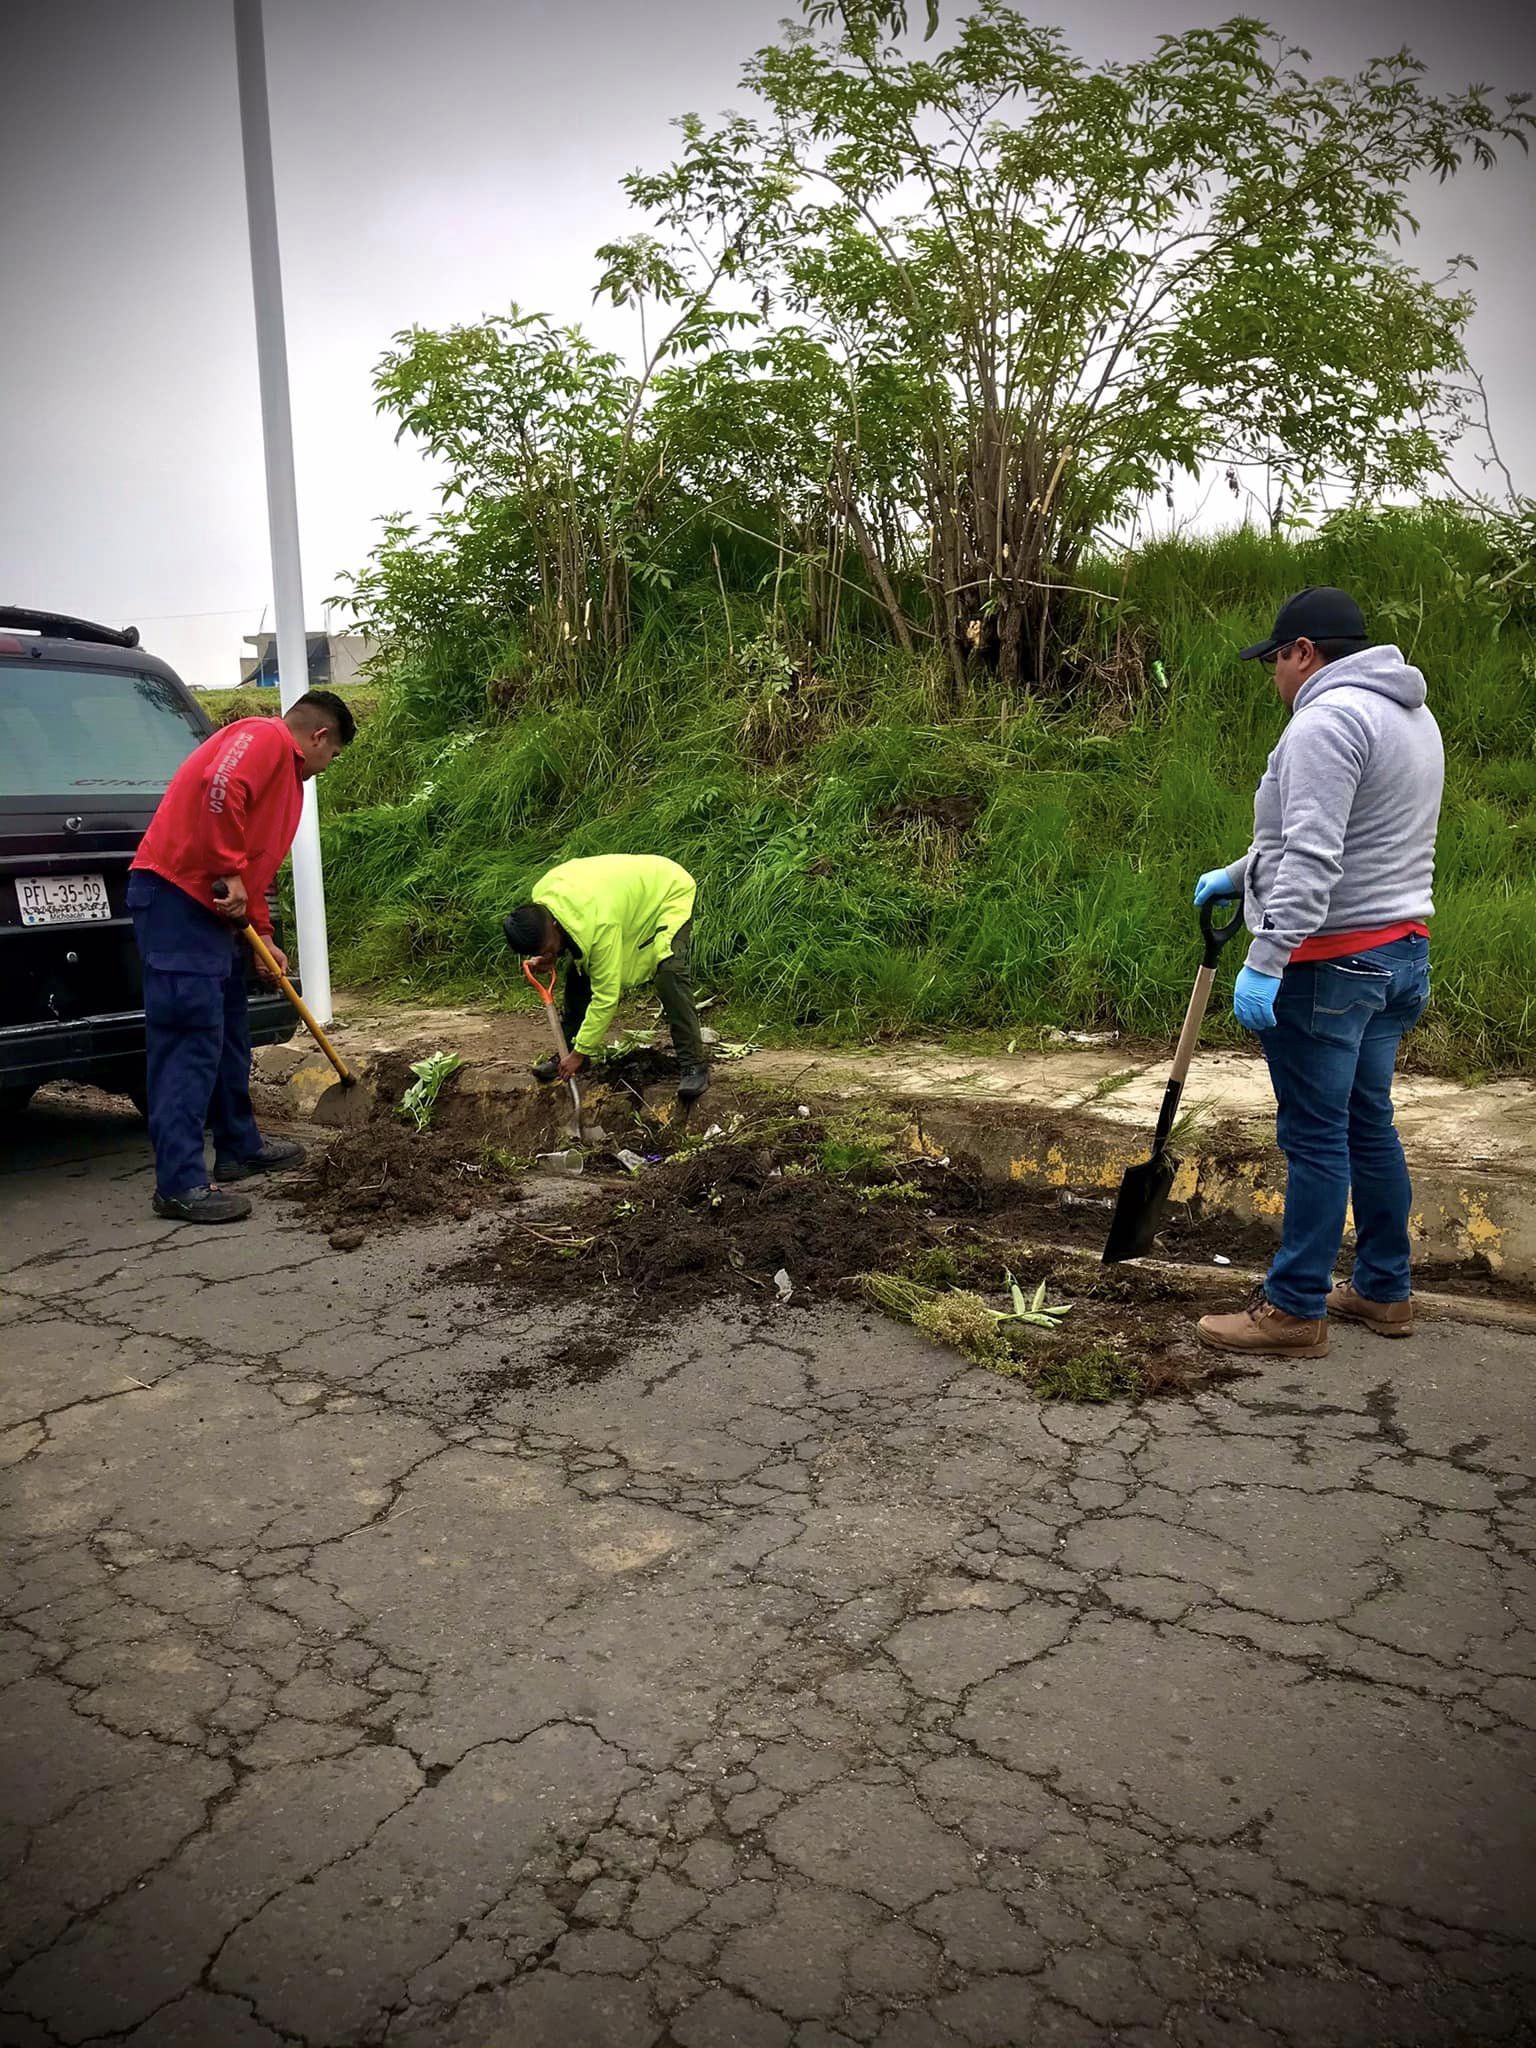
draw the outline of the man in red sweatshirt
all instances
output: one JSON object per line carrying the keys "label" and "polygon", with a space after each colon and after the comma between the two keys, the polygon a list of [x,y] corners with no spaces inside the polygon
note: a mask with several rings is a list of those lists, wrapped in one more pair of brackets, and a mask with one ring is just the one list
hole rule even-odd
{"label": "man in red sweatshirt", "polygon": [[224,726],[200,745],[176,771],[132,863],[127,901],[143,966],[149,1123],[156,1164],[155,1214],[169,1219],[203,1223],[238,1221],[250,1214],[250,1200],[210,1185],[204,1150],[204,1127],[213,1131],[217,1183],[300,1163],[304,1149],[290,1140],[263,1140],[254,1119],[249,1092],[251,1053],[241,928],[248,922],[264,935],[285,972],[287,958],[274,946],[267,896],[300,824],[303,783],[325,770],[354,736],[355,723],[348,705],[330,691],[311,691],[280,717],[252,717]]}

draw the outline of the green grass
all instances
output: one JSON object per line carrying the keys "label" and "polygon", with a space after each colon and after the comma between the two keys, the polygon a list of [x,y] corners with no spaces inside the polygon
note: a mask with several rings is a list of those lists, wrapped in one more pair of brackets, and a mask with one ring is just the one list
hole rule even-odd
{"label": "green grass", "polygon": [[[1351,520],[1301,543],[1239,532],[1205,542],[1166,543],[1081,573],[1127,599],[1119,618],[1167,681],[1078,708],[1002,694],[981,678],[962,703],[949,702],[937,662],[853,638],[822,658],[793,718],[766,731],[754,680],[733,661],[717,594],[676,593],[613,672],[579,687],[533,678],[514,715],[497,716],[461,674],[434,692],[429,656],[399,657],[355,746],[322,786],[331,926],[340,978],[418,996],[514,999],[519,985],[498,921],[555,859],[612,850],[667,852],[700,878],[693,958],[699,987],[723,995],[726,1036],[766,1033],[820,1044],[947,1032],[1005,1037],[1034,1027],[1105,1028],[1165,1039],[1177,1030],[1199,951],[1190,894],[1196,874],[1245,848],[1254,786],[1283,721],[1266,674],[1232,659],[1295,588],[1324,581],[1354,588],[1426,671],[1450,760],[1436,895],[1435,1005],[1417,1042],[1422,1061],[1463,1072],[1527,1065],[1536,1051],[1536,662],[1528,629],[1466,593],[1487,559],[1487,540],[1468,523],[1437,513]],[[735,644],[755,626],[752,594],[730,594]],[[1209,1036],[1241,1036],[1218,1001]]]}

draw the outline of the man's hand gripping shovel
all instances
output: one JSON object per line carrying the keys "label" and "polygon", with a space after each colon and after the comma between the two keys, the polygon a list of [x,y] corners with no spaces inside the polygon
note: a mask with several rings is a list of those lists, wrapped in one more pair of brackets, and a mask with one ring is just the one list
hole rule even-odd
{"label": "man's hand gripping shovel", "polygon": [[1102,1259],[1104,1263],[1117,1263],[1151,1254],[1168,1205],[1178,1163],[1169,1149],[1184,1088],[1214,983],[1221,950],[1244,925],[1243,903],[1240,897],[1225,924],[1216,923],[1214,898],[1200,909],[1203,953],[1156,1126],[1150,1159],[1125,1170]]}
{"label": "man's hand gripping shovel", "polygon": [[[546,1018],[559,1058],[563,1061],[570,1053],[554,1004],[556,969],[551,966],[547,984],[541,981],[530,963],[525,960],[523,967],[524,976],[541,998]],[[579,1143],[583,1137],[582,1106],[580,1092],[575,1078],[571,1077],[567,1083],[573,1104],[575,1119],[572,1135]]]}
{"label": "man's hand gripping shovel", "polygon": [[[306,1004],[254,925],[246,923],[238,928],[260,964],[265,977],[281,990],[295,1010],[337,1075],[342,1091],[357,1088],[358,1076],[348,1065]],[[346,1100],[350,1115],[320,1115],[317,1107],[316,1120],[334,1123],[367,1119],[368,1101],[360,1094]],[[230,893],[224,880],[215,880],[210,891],[216,901],[224,901]],[[335,1096],[334,1086],[321,1100],[329,1105]]]}

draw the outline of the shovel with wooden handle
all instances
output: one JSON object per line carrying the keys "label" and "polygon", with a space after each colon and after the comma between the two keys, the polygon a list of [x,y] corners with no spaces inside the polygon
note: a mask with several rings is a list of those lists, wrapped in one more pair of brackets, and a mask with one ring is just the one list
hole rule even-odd
{"label": "shovel with wooden handle", "polygon": [[[250,923],[242,926],[242,935],[295,1010],[336,1072],[343,1088],[355,1086],[358,1077],[347,1065],[290,980],[279,967],[276,959],[262,937]],[[228,885],[221,880],[213,882],[211,892],[217,901],[228,896]]]}
{"label": "shovel with wooden handle", "polygon": [[1150,1157],[1146,1163],[1130,1167],[1124,1174],[1101,1262],[1118,1263],[1150,1253],[1162,1222],[1179,1163],[1168,1148],[1194,1052],[1214,984],[1220,951],[1243,926],[1243,905],[1240,897],[1228,922],[1217,925],[1214,901],[1203,906],[1199,914],[1204,943],[1203,962],[1195,981],[1158,1118]]}
{"label": "shovel with wooden handle", "polygon": [[[555,968],[551,967],[548,983],[541,982],[529,962],[525,961],[522,967],[525,977],[540,996],[559,1059],[567,1058],[569,1050],[560,1021],[554,1006]],[[580,1092],[573,1076],[567,1083],[573,1103],[576,1119],[575,1135],[579,1138],[582,1130],[582,1109]]]}

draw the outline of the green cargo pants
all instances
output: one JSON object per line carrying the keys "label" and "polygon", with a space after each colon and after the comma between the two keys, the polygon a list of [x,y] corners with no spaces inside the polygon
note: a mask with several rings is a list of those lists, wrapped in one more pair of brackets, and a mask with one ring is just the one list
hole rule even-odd
{"label": "green cargo pants", "polygon": [[[674,936],[670,956],[658,963],[653,980],[681,1067],[687,1069],[708,1065],[689,975],[690,918]],[[562,998],[562,1023],[568,1044],[573,1043],[585,1019],[592,990],[589,979],[575,961],[567,961]]]}

